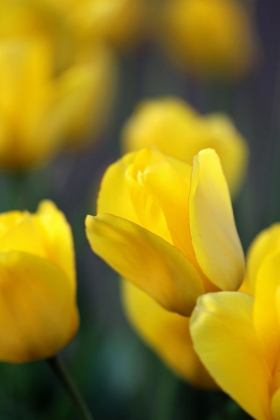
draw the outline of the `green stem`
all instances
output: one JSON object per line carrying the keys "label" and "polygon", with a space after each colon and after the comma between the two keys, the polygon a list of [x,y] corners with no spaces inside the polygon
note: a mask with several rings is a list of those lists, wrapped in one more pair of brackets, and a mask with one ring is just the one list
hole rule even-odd
{"label": "green stem", "polygon": [[81,420],[94,420],[83,398],[76,387],[65,366],[61,358],[57,355],[46,359],[49,365],[59,380],[71,399],[73,404],[76,408],[80,416]]}

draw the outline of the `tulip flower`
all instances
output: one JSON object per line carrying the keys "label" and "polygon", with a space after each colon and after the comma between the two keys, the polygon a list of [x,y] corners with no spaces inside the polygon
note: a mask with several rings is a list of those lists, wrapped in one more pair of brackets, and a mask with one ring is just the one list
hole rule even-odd
{"label": "tulip flower", "polygon": [[219,156],[228,185],[232,196],[236,194],[242,183],[247,165],[248,155],[248,151],[246,143],[241,134],[238,132],[230,118],[223,114],[210,114],[205,116],[201,116],[189,105],[179,98],[173,97],[166,97],[161,99],[151,100],[147,100],[141,103],[125,125],[122,134],[123,146],[124,152],[140,150],[142,148],[153,144],[163,152],[176,158],[181,159],[191,164],[194,156],[201,150],[207,148],[213,148]]}
{"label": "tulip flower", "polygon": [[63,133],[64,142],[63,144],[66,149],[74,151],[85,147],[91,142],[97,139],[99,134],[104,128],[111,114],[112,105],[115,97],[117,77],[117,63],[116,58],[110,50],[101,45],[96,45],[92,52],[86,56],[84,60],[72,66],[63,73],[57,80],[56,88],[57,106],[57,116],[63,123],[64,130]]}
{"label": "tulip flower", "polygon": [[255,57],[256,43],[248,13],[240,2],[233,0],[168,0],[162,9],[163,23],[161,41],[169,56],[183,68],[192,71],[195,75],[204,76],[230,77],[234,78],[242,76],[249,71],[253,64]]}
{"label": "tulip flower", "polygon": [[148,294],[167,310],[186,316],[190,316],[199,295],[212,291],[238,289],[243,278],[243,253],[235,226],[228,189],[217,154],[211,149],[202,151],[194,157],[192,165],[163,154],[155,148],[149,148],[130,153],[108,168],[104,176],[99,194],[96,217],[86,216],[86,230],[88,239],[94,252],[114,268],[122,277],[131,282]]}
{"label": "tulip flower", "polygon": [[194,386],[206,389],[215,389],[217,386],[202,364],[194,351],[189,329],[189,318],[167,311],[148,295],[126,280],[122,280],[122,291],[123,303],[127,317],[140,336],[156,353],[160,358],[174,373]]}
{"label": "tulip flower", "polygon": [[[144,33],[143,27],[145,12],[145,2],[141,0],[66,0],[62,2],[58,2],[53,0],[43,0],[43,2],[51,9],[56,11],[59,15],[63,15],[69,26],[76,35],[83,43],[95,40],[100,39],[112,46],[122,49],[132,46],[140,40]],[[36,0],[40,3],[42,0]]]}
{"label": "tulip flower", "polygon": [[44,1],[34,0],[11,0],[0,2],[0,42],[10,40],[14,41],[28,38],[35,40],[43,39],[54,55],[54,67],[56,71],[62,71],[73,62],[73,55],[77,54],[78,44],[77,36],[73,32],[63,17],[58,14],[55,10],[50,8]]}
{"label": "tulip flower", "polygon": [[13,0],[0,3],[0,168],[16,171],[25,171],[46,163],[65,147],[75,149],[96,138],[107,121],[114,96],[117,70],[114,54],[99,41],[88,43],[82,41],[65,16],[47,2],[34,0]]}
{"label": "tulip flower", "polygon": [[0,307],[0,360],[17,363],[46,358],[51,356],[64,347],[73,338],[78,326],[78,311],[76,305],[76,281],[73,244],[71,230],[64,216],[51,201],[45,201],[40,204],[37,212],[33,214],[26,212],[13,211],[0,214],[0,270],[1,274]]}
{"label": "tulip flower", "polygon": [[278,420],[280,416],[280,386],[279,375],[280,347],[279,314],[280,280],[279,276],[280,266],[280,225],[276,224],[259,235],[253,243],[249,252],[246,279],[246,289],[252,293],[232,292],[222,292],[203,296],[199,298],[198,303],[191,320],[191,334],[196,352],[207,369],[222,389],[227,393],[246,411],[254,418],[258,420]]}
{"label": "tulip flower", "polygon": [[[22,171],[41,165],[53,157],[64,145],[67,138],[71,145],[75,142],[80,144],[89,125],[94,125],[96,130],[100,128],[101,119],[99,115],[103,108],[102,103],[108,103],[107,98],[111,86],[109,82],[111,77],[108,70],[112,60],[104,51],[96,51],[96,56],[87,62],[75,64],[68,69],[56,76],[53,75],[53,55],[47,43],[42,40],[23,39],[11,41],[0,42],[0,165],[3,169]],[[91,117],[92,105],[96,110],[95,115],[96,121]]]}

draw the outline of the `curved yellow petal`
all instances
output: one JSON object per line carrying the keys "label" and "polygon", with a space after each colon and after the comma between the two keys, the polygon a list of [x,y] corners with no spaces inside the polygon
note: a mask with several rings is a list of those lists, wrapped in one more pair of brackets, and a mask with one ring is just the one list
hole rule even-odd
{"label": "curved yellow petal", "polygon": [[275,253],[280,251],[280,223],[274,224],[267,229],[263,230],[254,240],[251,245],[248,252],[247,259],[246,278],[244,286],[246,286],[246,291],[248,290],[249,293],[254,294],[256,285],[257,275],[260,266],[264,259],[271,254]]}
{"label": "curved yellow petal", "polygon": [[248,164],[248,146],[244,139],[235,127],[232,121],[225,115],[221,113],[217,113],[213,114],[206,116],[204,122],[201,117],[201,122],[204,126],[205,131],[208,133],[208,137],[203,148],[209,147],[214,149],[217,153],[220,159],[224,174],[228,184],[231,195],[234,198],[239,190],[245,175]]}
{"label": "curved yellow petal", "polygon": [[78,314],[75,302],[75,295],[73,289],[69,285],[69,280],[65,274],[54,265],[39,257],[21,252],[0,253],[0,359],[12,362],[22,362],[49,357],[57,352],[70,341],[78,325]]}
{"label": "curved yellow petal", "polygon": [[207,389],[216,388],[216,385],[205,369],[194,351],[189,330],[189,318],[167,311],[157,304],[157,302],[148,295],[140,290],[128,281],[122,280],[122,295],[124,307],[129,320],[140,335],[156,352],[169,367],[179,376],[196,386]]}
{"label": "curved yellow petal", "polygon": [[253,298],[245,293],[221,292],[219,293],[205,295],[199,298],[197,306],[192,315],[190,328],[195,350],[205,366],[221,388],[233,398],[246,411],[253,417],[259,420],[266,420],[271,419],[270,408],[270,388],[271,376],[252,323]]}
{"label": "curved yellow petal", "polygon": [[191,169],[190,165],[185,164],[186,170],[186,176],[183,177],[167,160],[163,160],[152,165],[148,166],[144,172],[142,177],[145,187],[162,209],[174,244],[194,265],[196,261],[191,241],[189,224],[188,201],[190,185]]}
{"label": "curved yellow petal", "polygon": [[185,258],[181,252],[167,242],[138,225],[118,217],[107,214],[100,214],[95,217],[87,216],[86,221],[86,233],[91,246],[94,252],[101,257],[122,276],[133,283],[152,297],[167,310],[177,312],[188,317],[195,305],[197,297],[205,291],[202,281],[194,266]]}
{"label": "curved yellow petal", "polygon": [[10,212],[1,213],[0,216],[0,242],[1,244],[2,237],[12,228],[20,223],[24,219],[25,215],[26,214],[20,211],[8,211]]}
{"label": "curved yellow petal", "polygon": [[278,420],[280,417],[280,389],[278,389],[273,395],[271,401],[271,409],[273,417],[274,420]]}
{"label": "curved yellow petal", "polygon": [[122,217],[136,223],[139,221],[132,203],[129,190],[127,186],[126,180],[124,175],[127,168],[134,160],[136,153],[129,153],[115,163],[109,166],[103,177],[97,203],[97,213],[107,213]]}
{"label": "curved yellow petal", "polygon": [[125,176],[132,203],[138,218],[138,222],[142,227],[159,236],[168,242],[172,244],[172,240],[166,221],[164,214],[159,202],[151,195],[149,190],[145,184],[145,178],[144,180],[145,173],[150,167],[156,165],[154,164],[146,166],[147,162],[144,163],[140,161],[145,157],[149,159],[153,156],[150,156],[156,154],[156,150],[151,150],[145,149],[138,153],[134,162],[127,168]]}
{"label": "curved yellow petal", "polygon": [[13,212],[11,213],[5,213],[0,216],[0,229],[2,232],[0,243],[0,252],[4,252],[12,250],[16,251],[20,251],[46,258],[46,254],[43,242],[34,222],[31,214],[27,212]]}
{"label": "curved yellow petal", "polygon": [[[276,357],[276,362],[272,369],[273,375],[273,380],[270,388],[271,392],[271,395],[275,394],[280,388],[280,354],[279,351]],[[280,287],[279,285],[276,291],[277,310],[278,314],[278,321],[280,318]]]}
{"label": "curved yellow petal", "polygon": [[198,154],[194,159],[191,183],[189,203],[190,230],[194,249],[197,260],[202,270],[211,282],[223,290],[235,290],[239,288],[244,276],[244,257],[242,249],[235,225],[229,193],[228,189],[218,157],[214,150],[206,149]]}
{"label": "curved yellow petal", "polygon": [[62,270],[63,270],[68,277],[74,289],[76,288],[76,280],[75,257],[73,239],[71,229],[63,213],[57,208],[53,202],[45,200],[46,201],[41,202],[39,206],[36,214],[32,216],[34,220],[38,221],[43,229],[41,231],[47,259],[58,266]]}
{"label": "curved yellow petal", "polygon": [[277,291],[280,285],[280,279],[279,275],[280,271],[280,253],[269,256],[265,259],[258,270],[256,283],[255,286],[255,299],[253,315],[255,329],[259,337],[261,345],[267,357],[271,370],[274,370],[278,357],[280,349],[280,334],[278,317],[277,298]]}

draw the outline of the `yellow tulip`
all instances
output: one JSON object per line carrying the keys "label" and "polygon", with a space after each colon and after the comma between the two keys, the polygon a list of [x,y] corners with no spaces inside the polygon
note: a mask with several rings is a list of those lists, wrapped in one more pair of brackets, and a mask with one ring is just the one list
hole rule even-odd
{"label": "yellow tulip", "polygon": [[54,55],[54,61],[53,65],[56,71],[62,71],[68,66],[73,63],[73,57],[81,46],[79,43],[76,35],[67,23],[64,17],[58,14],[55,10],[50,8],[44,1],[34,0],[10,0],[0,2],[0,41],[21,39],[24,38],[30,38],[34,40],[43,39]]}
{"label": "yellow tulip", "polygon": [[248,155],[248,151],[246,143],[242,136],[237,130],[231,120],[225,114],[210,114],[206,116],[201,116],[190,106],[182,100],[174,97],[168,97],[160,99],[145,101],[137,107],[136,111],[125,125],[122,134],[124,152],[138,150],[149,145],[153,144],[163,152],[176,158],[181,159],[191,164],[194,156],[201,150],[207,148],[212,148],[216,151],[220,158],[224,173],[232,195],[235,195],[242,183],[247,165]]}
{"label": "yellow tulip", "polygon": [[193,314],[190,327],[195,350],[207,369],[223,390],[229,394],[238,404],[254,418],[258,420],[278,420],[280,416],[280,332],[279,328],[280,322],[280,225],[276,224],[259,235],[253,243],[249,252],[246,279],[246,289],[252,294],[237,292],[222,292],[201,297]]}
{"label": "yellow tulip", "polygon": [[64,15],[49,4],[39,0],[12,0],[8,2],[0,2],[0,166],[5,169],[21,171],[43,164],[53,157],[65,145],[73,149],[85,145],[89,139],[94,140],[107,121],[111,103],[114,97],[117,69],[114,54],[100,42],[83,43]]}
{"label": "yellow tulip", "polygon": [[96,56],[87,62],[74,65],[57,76],[53,76],[53,55],[48,45],[42,40],[22,39],[20,40],[12,40],[0,42],[0,166],[5,169],[21,171],[43,164],[63,147],[66,139],[73,144],[81,144],[89,126],[94,126],[95,131],[99,130],[103,120],[99,116],[109,99],[111,75],[108,68],[112,62],[111,55],[102,50],[96,52]]}
{"label": "yellow tulip", "polygon": [[239,77],[245,74],[252,66],[255,54],[255,40],[249,15],[240,2],[235,0],[168,0],[163,10],[163,24],[161,40],[171,58],[175,60],[181,66],[188,70],[189,69],[197,75],[204,75],[229,77]]}
{"label": "yellow tulip", "polygon": [[[93,40],[100,39],[118,48],[125,48],[133,45],[140,40],[144,33],[144,29],[145,1],[141,0],[68,0],[62,1],[46,0],[42,3],[45,3],[61,15],[63,14],[68,24],[74,32],[83,42]],[[39,3],[43,0],[37,0]]]}
{"label": "yellow tulip", "polygon": [[108,168],[103,179],[98,200],[97,217],[87,216],[86,223],[87,236],[93,250],[125,278],[148,294],[167,310],[186,316],[190,315],[194,307],[198,296],[207,292],[219,290],[237,290],[243,278],[243,253],[235,226],[228,189],[218,157],[212,149],[202,151],[194,157],[192,165],[163,154],[155,148],[149,148],[130,153]]}
{"label": "yellow tulip", "polygon": [[57,108],[55,117],[62,122],[64,128],[63,133],[64,145],[66,149],[73,150],[83,148],[96,139],[105,126],[111,114],[111,111],[115,96],[118,74],[116,57],[110,50],[101,45],[96,45],[92,52],[79,63],[75,64],[65,71],[57,78],[56,89]]}
{"label": "yellow tulip", "polygon": [[76,305],[76,281],[73,244],[71,230],[64,216],[51,201],[43,201],[34,215],[27,212],[12,211],[0,215],[0,276],[1,280],[0,295],[0,360],[18,363],[50,357],[66,345],[73,337],[78,327],[78,313]]}
{"label": "yellow tulip", "polygon": [[123,304],[128,318],[132,325],[144,340],[157,354],[166,364],[172,370],[183,379],[200,388],[211,389],[216,389],[216,385],[205,369],[194,351],[189,329],[189,319],[178,314],[172,313],[164,309],[152,298],[127,281],[123,280],[122,285]]}

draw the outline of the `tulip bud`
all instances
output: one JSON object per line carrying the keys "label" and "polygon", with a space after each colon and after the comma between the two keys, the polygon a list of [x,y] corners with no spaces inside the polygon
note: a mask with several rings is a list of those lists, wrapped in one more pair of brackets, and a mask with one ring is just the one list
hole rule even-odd
{"label": "tulip bud", "polygon": [[171,59],[178,63],[180,67],[191,71],[198,76],[225,77],[238,78],[247,73],[253,66],[256,53],[256,41],[248,13],[241,3],[235,0],[168,0],[163,11],[163,27],[161,37],[161,41]]}
{"label": "tulip bud", "polygon": [[76,305],[76,280],[73,241],[70,227],[63,215],[51,201],[43,201],[34,215],[27,212],[12,211],[0,215],[0,276],[1,280],[0,293],[0,360],[17,363],[46,358],[50,357],[67,345],[78,329],[79,317]]}

